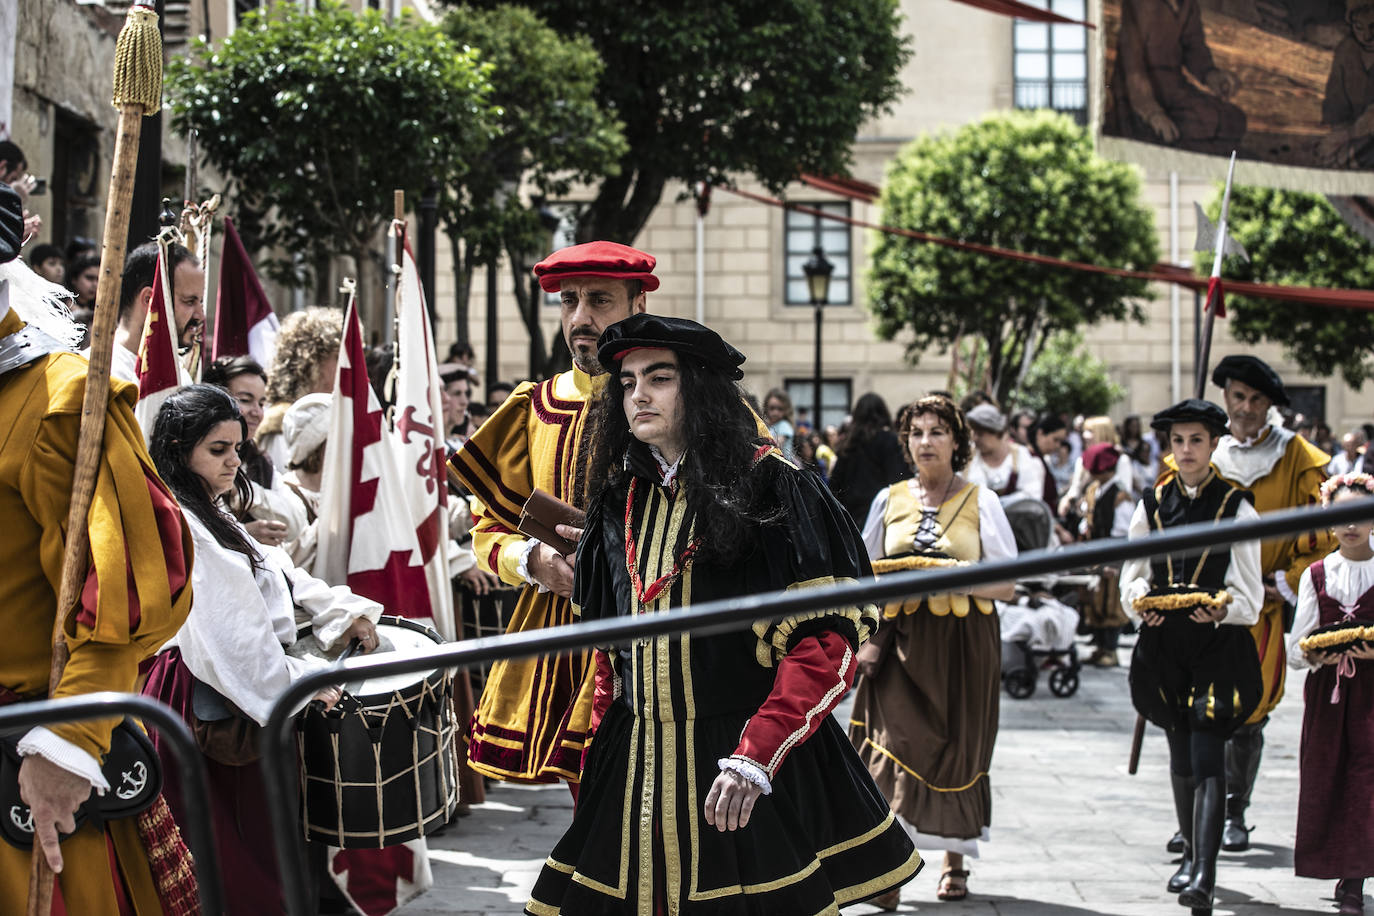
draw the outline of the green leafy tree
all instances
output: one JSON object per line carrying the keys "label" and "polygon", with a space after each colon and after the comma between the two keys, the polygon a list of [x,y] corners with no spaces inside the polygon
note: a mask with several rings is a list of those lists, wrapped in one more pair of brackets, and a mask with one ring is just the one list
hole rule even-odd
{"label": "green leafy tree", "polygon": [[[919,138],[904,148],[889,168],[882,196],[883,223],[961,240],[1107,266],[1148,269],[1158,259],[1153,213],[1139,202],[1140,181],[1134,168],[1095,156],[1088,134],[1065,116],[1048,112],[1016,112],[992,116],[953,133]],[[1145,321],[1138,299],[1149,296],[1146,282],[979,255],[885,233],[875,241],[868,278],[868,305],[882,339],[908,338],[907,357],[914,364],[931,346],[943,353],[965,336],[982,337],[994,396],[1003,402],[1052,335],[1109,320]]]}
{"label": "green leafy tree", "polygon": [[1124,389],[1109,378],[1106,364],[1083,349],[1081,335],[1064,331],[1051,337],[1027,373],[1015,398],[1017,406],[1040,413],[1047,412],[1078,414],[1087,416],[1104,414],[1125,395]]}
{"label": "green leafy tree", "polygon": [[606,238],[630,244],[648,219],[669,181],[726,183],[740,173],[752,175],[776,192],[801,172],[838,173],[846,169],[855,132],[870,117],[889,108],[902,89],[897,75],[911,51],[899,31],[898,0],[736,0],[730,3],[626,3],[609,0],[531,0],[526,4],[565,37],[587,35],[606,65],[597,87],[599,101],[624,122],[627,145],[617,173],[600,181],[595,198],[579,215],[578,238]]}
{"label": "green leafy tree", "polygon": [[319,269],[337,254],[352,254],[358,267],[360,300],[375,329],[379,324],[375,307],[381,298],[379,236],[393,215],[392,189],[402,188],[416,200],[428,176],[447,177],[480,156],[486,147],[491,116],[486,78],[476,52],[457,47],[436,28],[409,17],[389,24],[377,10],[355,14],[339,3],[324,0],[315,12],[302,12],[296,3],[280,3],[270,10],[246,15],[237,30],[213,47],[198,41],[187,60],[174,60],[168,68],[167,85],[176,130],[197,129],[203,155],[232,181],[228,190],[239,207],[254,216],[252,244],[275,253],[263,262],[272,275],[288,283],[301,284],[298,257],[314,267],[318,279],[328,275]]}
{"label": "green leafy tree", "polygon": [[[455,45],[477,49],[483,62],[490,66],[491,102],[498,108],[493,137],[485,154],[463,164],[443,192],[440,212],[452,247],[457,283],[456,313],[459,340],[468,341],[467,305],[474,268],[494,262],[503,250],[509,257],[518,304],[530,338],[530,376],[545,376],[557,367],[546,346],[539,318],[542,295],[531,275],[532,264],[548,252],[549,234],[538,209],[543,200],[567,195],[574,182],[590,183],[616,171],[626,147],[621,124],[597,102],[596,89],[603,67],[595,48],[586,37],[564,38],[526,8],[502,5],[487,10],[461,7],[447,14],[442,28]],[[534,206],[525,206],[513,191],[517,186],[530,189]],[[567,359],[566,347],[554,341],[553,353]]]}
{"label": "green leafy tree", "polygon": [[[1223,277],[1286,285],[1360,289],[1374,288],[1374,245],[1351,229],[1323,195],[1248,186],[1234,186],[1228,220],[1230,233],[1246,247],[1251,262],[1232,257],[1226,261]],[[1266,340],[1282,343],[1285,354],[1306,372],[1323,377],[1339,373],[1345,382],[1358,390],[1374,373],[1374,313],[1359,310],[1321,307],[1290,302],[1228,295],[1226,303],[1231,333],[1248,344]],[[1213,220],[1219,216],[1221,190],[1209,207]]]}

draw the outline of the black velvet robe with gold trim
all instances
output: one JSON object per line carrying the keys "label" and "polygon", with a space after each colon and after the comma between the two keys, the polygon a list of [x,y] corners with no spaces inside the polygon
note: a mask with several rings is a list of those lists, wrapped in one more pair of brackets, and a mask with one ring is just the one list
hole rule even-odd
{"label": "black velvet robe with gold trim", "polygon": [[[830,713],[853,679],[853,653],[877,624],[875,606],[837,608],[723,635],[658,637],[608,649],[614,699],[600,724],[585,766],[577,813],[537,880],[527,911],[534,916],[624,914],[820,914],[880,894],[912,878],[922,861]],[[772,590],[852,580],[872,575],[855,526],[818,479],[787,464],[775,451],[760,454],[751,471],[781,511],[779,522],[756,527],[731,562],[680,560],[695,537],[695,519],[684,488],[664,488],[636,444],[634,489],[610,488],[593,502],[579,551],[573,600],[584,618],[680,611],[698,602]],[[702,809],[723,757],[747,758],[768,773],[772,792],[759,797],[748,825],[732,833],[708,826]],[[641,597],[676,566],[681,568],[657,597]],[[627,560],[627,515],[634,544],[634,574]]]}

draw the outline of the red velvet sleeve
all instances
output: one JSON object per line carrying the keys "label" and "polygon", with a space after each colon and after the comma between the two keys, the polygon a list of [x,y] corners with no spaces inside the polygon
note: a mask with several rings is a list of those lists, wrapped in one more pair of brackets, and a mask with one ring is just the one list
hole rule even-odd
{"label": "red velvet sleeve", "polygon": [[595,671],[595,685],[590,724],[588,732],[594,735],[599,725],[614,699],[614,673],[608,652],[598,649],[594,651]]}
{"label": "red velvet sleeve", "polygon": [[746,725],[739,744],[732,756],[746,760],[761,768],[771,781],[789,752],[812,735],[838,704],[853,683],[856,668],[853,649],[846,638],[834,631],[825,631],[800,640],[778,664],[774,687],[763,704]]}

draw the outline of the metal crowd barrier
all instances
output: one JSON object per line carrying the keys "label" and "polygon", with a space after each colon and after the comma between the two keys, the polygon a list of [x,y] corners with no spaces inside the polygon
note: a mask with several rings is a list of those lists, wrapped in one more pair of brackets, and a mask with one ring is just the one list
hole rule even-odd
{"label": "metal crowd barrier", "polygon": [[57,723],[120,718],[129,714],[146,723],[152,723],[171,749],[181,772],[183,794],[188,816],[179,826],[187,833],[198,885],[202,912],[214,916],[224,912],[221,879],[212,827],[208,789],[200,751],[183,719],[166,705],[149,697],[115,692],[99,692],[90,694],[16,704],[0,707],[0,730],[13,730]]}
{"label": "metal crowd barrier", "polygon": [[455,643],[439,649],[388,652],[385,659],[353,657],[328,670],[309,673],[293,683],[275,702],[264,730],[262,763],[287,910],[291,916],[306,916],[310,911],[305,897],[303,835],[291,785],[298,773],[293,743],[295,710],[325,687],[357,679],[415,673],[441,667],[455,669],[496,660],[550,654],[686,632],[713,634],[746,628],[758,620],[775,619],[816,610],[873,603],[970,588],[983,583],[1009,581],[1167,553],[1198,554],[1206,548],[1253,540],[1268,540],[1325,527],[1374,520],[1374,498],[1322,509],[1301,508],[1266,514],[1258,519],[1221,525],[1210,522],[1181,527],[1134,540],[1095,541],[1054,551],[1038,551],[1013,559],[935,570],[912,570],[834,586],[756,594],[700,604],[685,611],[599,620]]}

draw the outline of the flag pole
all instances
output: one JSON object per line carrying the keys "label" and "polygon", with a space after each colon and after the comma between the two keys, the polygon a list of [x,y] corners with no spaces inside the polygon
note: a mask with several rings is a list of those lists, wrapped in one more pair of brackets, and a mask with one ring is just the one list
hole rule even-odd
{"label": "flag pole", "polygon": [[[1236,156],[1234,150],[1229,162],[1220,215],[1215,238],[1215,253],[1208,285],[1208,294],[1205,309],[1206,314],[1202,328],[1196,359],[1194,397],[1201,399],[1205,396],[1215,319],[1224,307],[1221,273],[1223,258],[1226,250],[1229,207]],[[1137,715],[1128,762],[1128,774],[1135,775],[1137,771],[1142,749],[1146,721],[1143,716]]]}
{"label": "flag pole", "polygon": [[1223,295],[1221,285],[1221,269],[1227,241],[1229,206],[1236,155],[1233,150],[1228,168],[1221,210],[1216,234],[1214,260],[1208,286],[1208,296],[1205,308],[1206,313],[1197,360],[1194,397],[1201,399],[1205,393],[1214,325],[1217,315],[1223,308]]}
{"label": "flag pole", "polygon": [[[134,0],[116,42],[112,100],[119,113],[109,187],[89,359],[76,452],[61,579],[52,638],[49,696],[57,689],[69,655],[64,626],[68,612],[77,605],[86,574],[89,543],[87,519],[99,468],[108,405],[110,367],[143,117],[154,115],[161,109],[163,51],[153,0]],[[47,916],[51,912],[55,877],[39,844],[35,841],[32,853],[27,911],[32,916]]]}

